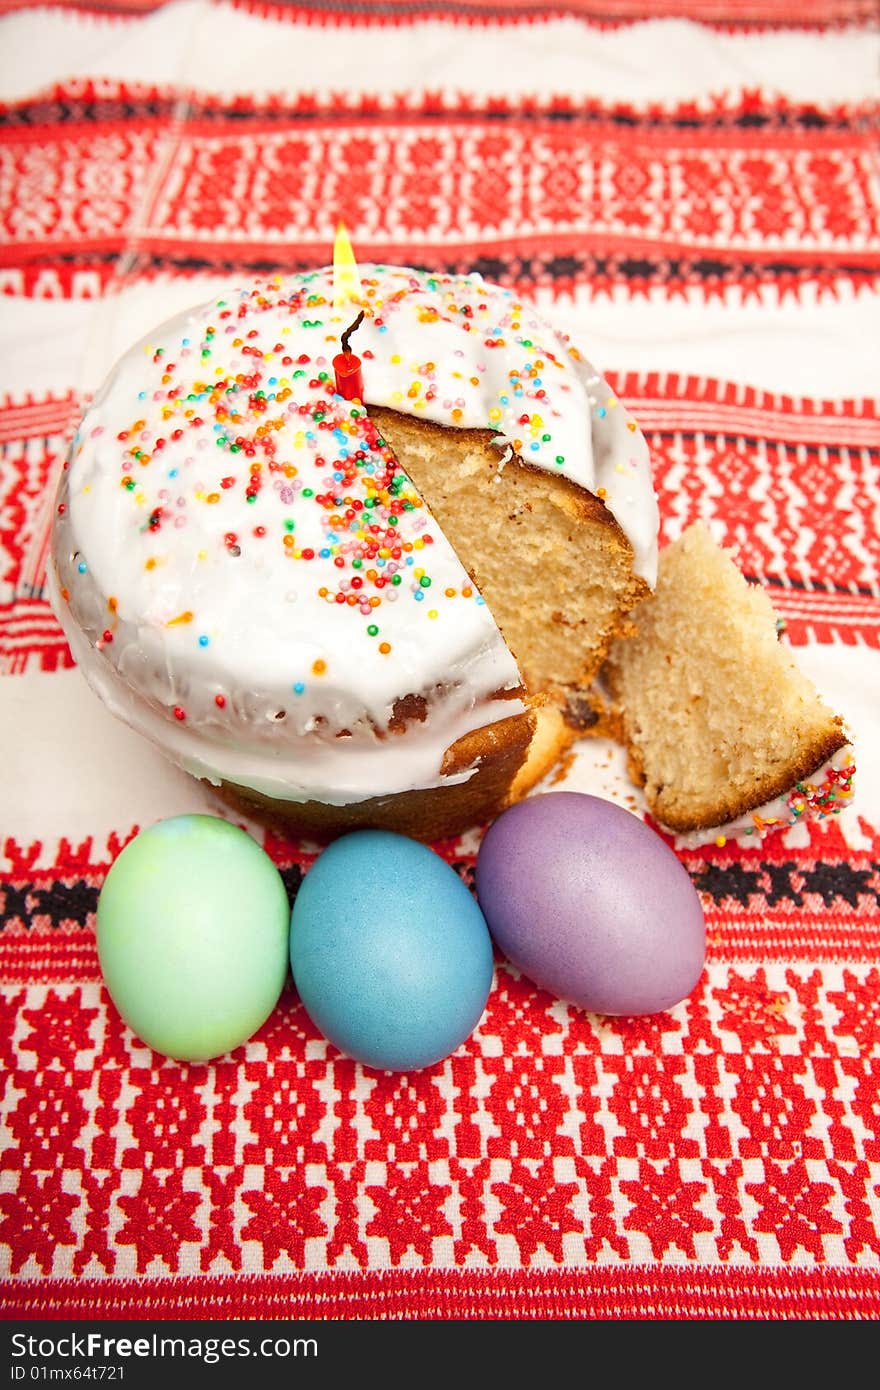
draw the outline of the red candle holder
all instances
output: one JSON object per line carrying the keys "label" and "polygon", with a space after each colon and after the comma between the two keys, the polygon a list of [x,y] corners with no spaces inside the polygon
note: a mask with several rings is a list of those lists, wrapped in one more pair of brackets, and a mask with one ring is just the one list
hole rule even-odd
{"label": "red candle holder", "polygon": [[350,348],[350,337],[360,324],[365,316],[363,309],[355,320],[341,336],[342,351],[333,358],[336,392],[345,399],[363,401],[364,389],[361,360]]}

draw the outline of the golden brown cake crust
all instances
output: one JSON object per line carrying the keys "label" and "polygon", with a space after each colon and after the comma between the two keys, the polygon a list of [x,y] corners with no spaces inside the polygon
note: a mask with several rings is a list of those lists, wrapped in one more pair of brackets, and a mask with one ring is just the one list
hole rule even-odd
{"label": "golden brown cake crust", "polygon": [[225,782],[218,787],[205,784],[226,806],[285,835],[304,836],[322,843],[357,828],[384,828],[428,842],[457,835],[467,828],[488,824],[507,807],[530,792],[564,757],[576,737],[555,705],[538,697],[527,712],[490,724],[459,739],[446,753],[442,769],[449,775],[476,764],[476,770],[468,781],[427,789],[410,791],[341,806],[315,802],[282,802]]}
{"label": "golden brown cake crust", "polygon": [[210,788],[226,805],[287,835],[305,836],[322,843],[354,829],[369,828],[389,830],[425,841],[447,838],[470,826],[488,823],[509,803],[512,784],[527,755],[535,727],[535,715],[530,711],[485,726],[461,738],[446,751],[442,770],[448,776],[476,765],[476,770],[468,780],[427,789],[413,790],[339,806],[313,801],[306,802],[282,801],[227,783]]}
{"label": "golden brown cake crust", "polygon": [[706,800],[699,813],[683,812],[676,808],[677,788],[648,787],[644,769],[636,752],[628,748],[628,771],[635,784],[645,787],[647,807],[658,821],[673,831],[685,833],[724,825],[788,792],[795,784],[810,777],[850,741],[841,720],[835,716],[835,731],[803,748],[773,775],[756,776],[750,792],[735,797],[720,795],[714,800]]}

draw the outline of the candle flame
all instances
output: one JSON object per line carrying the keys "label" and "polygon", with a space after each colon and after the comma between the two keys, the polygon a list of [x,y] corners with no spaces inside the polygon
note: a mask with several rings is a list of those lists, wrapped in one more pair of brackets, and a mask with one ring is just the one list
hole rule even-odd
{"label": "candle flame", "polygon": [[345,225],[341,220],[337,226],[333,257],[334,307],[339,308],[350,302],[358,302],[361,291],[361,286],[357,268],[357,263]]}

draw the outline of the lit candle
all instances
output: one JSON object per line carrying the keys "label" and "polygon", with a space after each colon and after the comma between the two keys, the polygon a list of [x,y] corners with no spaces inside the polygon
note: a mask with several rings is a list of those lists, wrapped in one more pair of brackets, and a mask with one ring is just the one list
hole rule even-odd
{"label": "lit candle", "polygon": [[[355,256],[344,223],[338,222],[333,254],[334,279],[334,307],[338,309],[349,303],[359,303],[360,283]],[[363,309],[341,337],[342,351],[333,358],[337,394],[348,400],[363,401],[364,387],[360,358],[350,349],[350,338],[365,316]]]}
{"label": "lit candle", "polygon": [[348,400],[363,401],[364,389],[360,358],[350,350],[350,337],[360,324],[365,316],[362,309],[355,320],[341,336],[342,352],[333,357],[333,365],[335,373],[337,394]]}

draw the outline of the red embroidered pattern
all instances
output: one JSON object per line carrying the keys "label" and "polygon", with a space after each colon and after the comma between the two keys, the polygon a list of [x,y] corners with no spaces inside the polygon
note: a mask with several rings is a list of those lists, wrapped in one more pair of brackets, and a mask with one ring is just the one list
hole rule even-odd
{"label": "red embroidered pattern", "polygon": [[246,125],[223,117],[172,124],[169,117],[104,121],[95,132],[82,124],[12,127],[0,155],[0,185],[9,189],[0,207],[0,259],[9,289],[27,283],[51,293],[51,271],[35,272],[34,261],[71,252],[99,259],[127,248],[144,258],[202,257],[206,262],[273,260],[285,265],[324,262],[339,216],[354,230],[361,259],[401,259],[406,241],[419,243],[421,258],[443,258],[447,246],[463,268],[494,247],[503,257],[512,242],[535,276],[566,283],[560,261],[574,257],[569,282],[590,285],[595,293],[623,279],[636,290],[640,274],[653,279],[652,258],[664,260],[663,275],[675,285],[700,285],[706,294],[757,293],[764,282],[797,293],[807,267],[813,277],[878,275],[880,218],[871,170],[877,132],[856,122],[826,131],[736,128],[735,141],[719,141],[707,114],[692,129],[643,121],[625,137],[607,117],[582,124],[514,113],[496,130],[485,115],[466,122],[451,115],[441,125],[418,112],[404,120],[377,110],[368,120],[338,116],[332,128],[308,123],[292,130],[255,115]]}
{"label": "red embroidered pattern", "polygon": [[[200,1250],[202,1271],[219,1273],[245,1251],[249,1270],[397,1266],[405,1261],[447,1269],[467,1251],[514,1269],[549,1262],[573,1267],[683,1256],[693,1266],[717,1261],[840,1267],[861,1251],[880,1255],[880,1235],[863,1200],[850,1200],[880,1154],[880,1123],[874,1102],[880,1064],[876,1041],[859,1055],[866,1017],[876,1014],[877,970],[863,967],[752,967],[715,964],[688,1002],[655,1022],[615,1020],[613,1048],[606,1021],[570,1011],[503,968],[477,1032],[459,1056],[407,1078],[364,1074],[318,1037],[292,993],[284,996],[271,1030],[216,1067],[175,1065],[150,1053],[121,1027],[102,986],[64,985],[19,992],[2,1034],[9,1076],[4,1166],[15,1182],[0,1198],[0,1238],[8,1244],[14,1274],[184,1275]],[[717,1098],[714,1113],[697,1106],[697,1093]],[[520,1017],[539,1027],[525,1043]]]}

